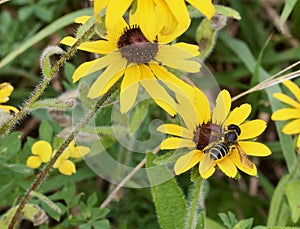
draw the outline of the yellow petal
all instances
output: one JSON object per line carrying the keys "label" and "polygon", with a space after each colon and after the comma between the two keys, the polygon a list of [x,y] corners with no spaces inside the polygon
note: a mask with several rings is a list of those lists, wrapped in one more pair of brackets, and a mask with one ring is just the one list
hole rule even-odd
{"label": "yellow petal", "polygon": [[200,67],[201,67],[200,63],[191,60],[187,60],[185,59],[193,57],[190,52],[188,52],[182,49],[183,48],[178,48],[174,46],[164,45],[159,45],[159,50],[156,56],[156,60],[160,62],[162,62],[162,64],[175,69],[181,70],[185,72],[196,73],[200,71]]}
{"label": "yellow petal", "polygon": [[209,19],[216,13],[216,11],[213,4],[211,0],[200,0],[202,1],[196,0],[185,0],[188,2],[193,6],[196,8]]}
{"label": "yellow petal", "polygon": [[39,168],[42,162],[41,159],[37,156],[31,156],[27,159],[26,164],[26,166],[32,168],[37,169],[35,168]]}
{"label": "yellow petal", "polygon": [[93,84],[91,87],[87,96],[90,98],[95,98],[100,96],[107,92],[123,75],[124,74],[124,70],[126,67],[126,60],[122,59],[120,59],[109,65],[106,69],[97,79]]}
{"label": "yellow petal", "polygon": [[153,99],[156,103],[159,106],[169,113],[172,116],[174,116],[176,112],[175,107],[175,102],[172,97],[168,94],[164,88],[159,84],[157,80],[154,76],[149,67],[143,64],[144,65],[140,65],[141,82],[140,80],[140,82],[147,92]]}
{"label": "yellow petal", "polygon": [[8,101],[9,100],[9,96],[10,96],[13,90],[14,89],[12,85],[6,82],[5,83],[1,83],[0,86],[0,103],[3,103]]}
{"label": "yellow petal", "polygon": [[184,95],[178,94],[177,93],[176,97],[179,104],[176,109],[178,113],[183,120],[185,124],[189,130],[194,131],[199,124],[199,121],[197,113],[197,109],[192,102],[190,98]]}
{"label": "yellow petal", "polygon": [[227,126],[230,124],[234,124],[239,125],[245,121],[247,119],[251,112],[251,105],[249,104],[243,104],[239,107],[236,107],[229,115],[224,124]]}
{"label": "yellow petal", "polygon": [[105,22],[106,24],[106,28],[108,31],[114,28],[118,22],[118,19],[121,18],[126,11],[128,9],[132,2],[132,0],[122,0],[122,2],[118,1],[110,1],[107,8],[106,13]]}
{"label": "yellow petal", "polygon": [[211,167],[209,168],[204,172],[200,173],[201,177],[205,179],[207,179],[214,174],[215,170],[215,167]]}
{"label": "yellow petal", "polygon": [[79,45],[78,49],[89,52],[93,53],[102,54],[108,54],[116,50],[117,50],[117,44],[113,43],[109,41],[103,40],[99,40],[95,41],[85,42]]}
{"label": "yellow petal", "polygon": [[244,172],[250,175],[255,176],[257,175],[257,169],[255,165],[255,164],[252,163],[252,168],[242,163],[242,162],[239,155],[236,150],[233,150],[231,156],[230,154],[230,158],[232,161],[238,168],[239,169]]}
{"label": "yellow petal", "polygon": [[106,7],[110,1],[111,0],[95,0],[94,3],[94,14],[96,17],[97,18],[100,11]]}
{"label": "yellow petal", "polygon": [[69,36],[65,37],[59,42],[62,44],[70,46],[73,46],[77,40],[73,37]]}
{"label": "yellow petal", "polygon": [[226,90],[222,90],[219,94],[216,100],[216,106],[212,115],[212,122],[215,124],[223,124],[223,123],[228,115],[231,105],[231,97],[228,91]]}
{"label": "yellow petal", "polygon": [[273,96],[275,98],[282,102],[294,107],[300,109],[300,103],[296,101],[290,97],[284,94],[280,93],[274,93]]}
{"label": "yellow petal", "polygon": [[52,149],[51,145],[47,141],[41,140],[36,142],[32,145],[31,151],[32,149],[32,154],[37,155],[38,155],[41,161],[44,162],[48,162],[50,160],[52,153]]}
{"label": "yellow petal", "polygon": [[16,108],[12,106],[6,105],[0,105],[0,109],[5,111],[6,113],[10,113],[10,111],[15,112],[13,113],[17,113],[19,110]]}
{"label": "yellow petal", "polygon": [[187,147],[188,148],[196,148],[196,147],[195,143],[191,140],[189,139],[185,139],[174,137],[170,137],[164,140],[163,140],[160,146],[161,149],[174,149]]}
{"label": "yellow petal", "polygon": [[136,99],[138,92],[140,76],[140,70],[138,64],[133,64],[135,65],[132,65],[127,68],[126,69],[123,80],[122,80],[120,96],[120,109],[121,113],[126,113],[133,105]]}
{"label": "yellow petal", "polygon": [[90,148],[85,146],[78,146],[76,147],[72,150],[70,150],[70,157],[73,158],[78,159],[83,157],[90,152]]}
{"label": "yellow petal", "polygon": [[154,1],[152,0],[145,0],[141,1],[137,1],[137,7],[136,11],[138,19],[139,24],[142,31],[146,38],[151,42],[155,40],[157,33],[156,27],[157,23],[156,18]]}
{"label": "yellow petal", "polygon": [[90,16],[81,16],[74,19],[75,24],[76,23],[81,24],[85,24],[90,18]]}
{"label": "yellow petal", "polygon": [[69,160],[66,160],[62,162],[58,168],[59,172],[65,175],[69,175],[69,176],[73,174],[74,173],[76,173],[76,168],[74,164],[74,163]]}
{"label": "yellow petal", "polygon": [[298,120],[294,120],[285,125],[283,129],[282,130],[283,133],[286,134],[295,134],[300,133],[300,119],[296,119]]}
{"label": "yellow petal", "polygon": [[239,141],[239,145],[240,145],[247,155],[254,156],[267,156],[271,154],[271,150],[265,145],[261,143],[257,142],[249,141]]}
{"label": "yellow petal", "polygon": [[199,167],[199,172],[201,176],[205,179],[206,179],[212,175],[214,173],[215,169],[216,162],[215,161],[210,159],[210,157],[208,153],[206,153],[203,158],[200,162]]}
{"label": "yellow petal", "polygon": [[181,137],[189,139],[192,139],[193,137],[193,132],[188,129],[181,126],[180,126],[173,124],[166,124],[159,126],[157,129],[158,131],[172,135]]}
{"label": "yellow petal", "polygon": [[278,110],[273,113],[271,117],[272,120],[287,120],[296,118],[300,118],[300,109],[292,108],[285,108]]}
{"label": "yellow petal", "polygon": [[[111,64],[118,61],[121,62],[122,62],[123,58],[121,58],[120,53],[116,52],[111,53],[103,57],[92,61],[86,62],[80,65],[75,71],[72,77],[74,83],[75,82],[76,82],[83,77],[87,75],[102,69]],[[120,68],[121,66],[124,68],[121,64]]]}
{"label": "yellow petal", "polygon": [[159,80],[163,81],[163,83],[167,85],[167,87],[174,91],[175,93],[179,93],[184,94],[191,93],[191,86],[186,83],[182,80],[176,77],[175,75],[171,73],[165,68],[156,63],[150,63],[149,66],[154,74]]}
{"label": "yellow petal", "polygon": [[204,154],[199,150],[194,150],[180,157],[176,162],[174,166],[174,170],[176,175],[182,174],[183,173],[190,169],[198,163],[203,158]]}
{"label": "yellow petal", "polygon": [[[200,54],[199,50],[199,46],[191,44],[190,44],[183,42],[180,42],[176,43],[171,46],[176,47],[177,47],[189,52],[192,56],[198,56]],[[187,58],[189,58],[188,56]]]}
{"label": "yellow petal", "polygon": [[252,120],[239,126],[241,130],[241,133],[239,137],[238,136],[238,140],[242,140],[247,139],[254,138],[258,136],[264,131],[267,126],[265,121],[257,119],[258,120]]}
{"label": "yellow petal", "polygon": [[206,96],[199,88],[195,87],[193,88],[194,94],[193,102],[197,112],[199,124],[201,124],[209,122],[211,117],[210,116],[210,107],[209,102]]}
{"label": "yellow petal", "polygon": [[223,173],[229,177],[234,178],[237,174],[237,169],[233,162],[229,159],[231,158],[227,156],[226,157],[222,159],[223,160],[217,162],[218,167],[222,170]]}
{"label": "yellow petal", "polygon": [[298,86],[293,82],[289,80],[286,81],[282,83],[291,91],[298,101],[299,103],[300,101],[300,90]]}

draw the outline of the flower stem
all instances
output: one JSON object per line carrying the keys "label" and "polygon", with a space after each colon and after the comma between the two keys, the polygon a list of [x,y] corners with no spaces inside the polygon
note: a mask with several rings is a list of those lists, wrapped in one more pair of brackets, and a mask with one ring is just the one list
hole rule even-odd
{"label": "flower stem", "polygon": [[[193,229],[197,228],[204,229],[205,227],[205,214],[204,195],[205,179],[203,179],[199,176],[196,180],[194,184],[194,188],[188,211],[185,226],[186,229]],[[197,222],[200,218],[201,222]]]}
{"label": "flower stem", "polygon": [[56,153],[50,161],[43,169],[38,175],[37,177],[30,188],[26,193],[11,220],[9,227],[9,229],[13,229],[15,224],[16,224],[26,204],[30,198],[31,192],[36,190],[40,185],[45,178],[51,168],[52,168],[56,161],[68,146],[70,143],[83,127],[89,123],[93,118],[99,110],[111,96],[115,91],[119,90],[121,82],[121,79],[111,87],[106,94],[103,95],[98,101],[93,109],[89,111],[81,121],[68,136],[65,140],[58,148]]}
{"label": "flower stem", "polygon": [[70,47],[53,66],[50,73],[52,77],[49,78],[45,77],[43,79],[31,95],[27,100],[19,112],[18,112],[7,121],[3,123],[3,124],[0,128],[0,137],[5,135],[9,133],[12,128],[30,112],[29,108],[32,104],[36,102],[43,93],[49,83],[53,77],[53,76],[64,64],[77,50],[78,46],[83,42],[89,40],[95,33],[95,24],[94,24],[81,36],[78,39],[73,46]]}

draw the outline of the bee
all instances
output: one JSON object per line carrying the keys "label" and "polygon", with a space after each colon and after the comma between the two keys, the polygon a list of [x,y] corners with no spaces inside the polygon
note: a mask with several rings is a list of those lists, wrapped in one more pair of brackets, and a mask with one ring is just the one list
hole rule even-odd
{"label": "bee", "polygon": [[239,155],[241,163],[251,169],[255,166],[254,165],[248,158],[246,154],[242,148],[238,143],[238,137],[241,133],[241,129],[237,125],[233,124],[231,124],[227,127],[227,131],[223,131],[223,133],[220,133],[219,141],[211,142],[205,150],[204,148],[204,153],[205,155],[201,164],[202,172],[204,172],[208,170],[215,161],[221,160],[223,158],[231,152],[231,150],[236,149]]}

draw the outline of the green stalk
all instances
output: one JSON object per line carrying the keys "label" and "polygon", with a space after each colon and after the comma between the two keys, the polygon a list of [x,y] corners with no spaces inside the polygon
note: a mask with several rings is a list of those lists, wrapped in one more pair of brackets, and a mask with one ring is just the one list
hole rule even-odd
{"label": "green stalk", "polygon": [[121,78],[117,83],[113,84],[115,85],[109,89],[109,91],[100,98],[93,109],[86,114],[86,115],[81,121],[74,129],[60,146],[57,150],[56,154],[54,156],[38,175],[37,177],[28,191],[27,191],[10,222],[9,229],[13,229],[15,224],[16,224],[26,204],[30,198],[31,194],[31,192],[36,190],[40,185],[45,178],[51,168],[52,168],[56,161],[59,157],[82,128],[88,124],[96,114],[98,111],[111,96],[115,91],[119,90],[121,82]]}
{"label": "green stalk", "polygon": [[13,127],[28,114],[30,110],[29,108],[32,104],[36,102],[43,93],[50,81],[52,80],[53,76],[64,64],[77,50],[78,46],[83,42],[89,40],[95,33],[95,24],[94,24],[81,36],[80,36],[73,46],[70,47],[66,53],[64,53],[61,57],[54,65],[51,69],[50,73],[51,77],[48,78],[44,76],[43,79],[25,103],[18,113],[11,117],[8,121],[4,122],[0,128],[0,137],[8,134]]}
{"label": "green stalk", "polygon": [[[187,213],[187,217],[185,221],[185,229],[196,229],[194,228],[204,229],[205,227],[205,215],[204,196],[205,192],[204,194],[205,179],[203,179],[199,176],[196,180],[194,184],[194,189],[192,194],[192,198],[190,200],[190,204]],[[200,219],[200,222],[197,221]]]}

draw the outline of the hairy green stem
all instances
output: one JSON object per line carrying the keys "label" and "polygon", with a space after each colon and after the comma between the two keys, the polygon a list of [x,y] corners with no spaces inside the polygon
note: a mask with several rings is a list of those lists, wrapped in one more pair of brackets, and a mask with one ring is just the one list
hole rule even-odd
{"label": "hairy green stem", "polygon": [[36,190],[40,185],[42,182],[46,177],[49,171],[53,166],[56,161],[63,152],[68,146],[70,143],[84,126],[86,126],[92,119],[96,114],[97,112],[111,96],[115,91],[119,90],[121,82],[121,80],[119,80],[114,86],[110,88],[108,92],[100,98],[93,109],[87,113],[83,119],[81,121],[68,136],[65,140],[60,146],[57,150],[56,154],[54,156],[38,175],[37,177],[28,191],[27,191],[10,222],[9,229],[13,229],[15,224],[16,224],[26,204],[30,198],[31,192]]}
{"label": "hairy green stem", "polygon": [[81,36],[78,39],[73,46],[70,47],[53,66],[51,70],[50,74],[52,77],[49,78],[45,77],[43,79],[40,83],[36,88],[36,89],[25,103],[18,113],[17,113],[13,116],[0,127],[0,137],[5,135],[9,133],[12,128],[30,112],[30,111],[29,107],[38,100],[40,96],[41,96],[54,75],[64,64],[77,50],[78,46],[83,42],[89,40],[95,33],[95,24],[94,24]]}
{"label": "hairy green stem", "polygon": [[[205,192],[204,194],[205,179],[202,179],[199,175],[199,178],[195,181],[194,185],[194,189],[192,194],[192,198],[190,199],[190,203],[187,215],[185,226],[186,229],[195,229],[198,225],[200,229],[201,228],[205,229],[205,215],[204,196]],[[201,222],[198,222],[198,221],[200,217]]]}

